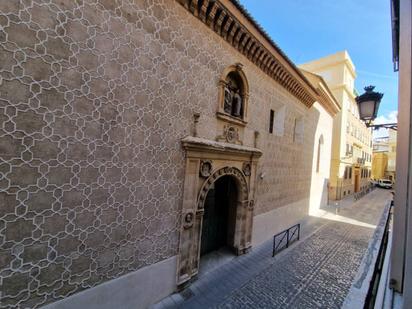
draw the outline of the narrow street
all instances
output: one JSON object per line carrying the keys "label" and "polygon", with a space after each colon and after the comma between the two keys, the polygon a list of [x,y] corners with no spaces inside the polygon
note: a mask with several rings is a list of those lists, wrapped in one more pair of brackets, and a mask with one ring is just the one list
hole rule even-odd
{"label": "narrow street", "polygon": [[272,242],[269,241],[256,248],[249,254],[235,258],[218,268],[202,276],[188,288],[180,293],[175,294],[156,304],[154,308],[294,308],[340,308],[351,286],[369,242],[381,217],[385,206],[391,199],[390,190],[376,189],[356,202],[342,203],[337,216],[333,207],[321,217],[310,217],[302,222],[302,239],[273,258],[271,256]]}

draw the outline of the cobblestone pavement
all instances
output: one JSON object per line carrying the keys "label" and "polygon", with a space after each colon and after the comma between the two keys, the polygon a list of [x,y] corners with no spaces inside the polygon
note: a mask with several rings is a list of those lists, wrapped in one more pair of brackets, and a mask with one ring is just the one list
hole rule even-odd
{"label": "cobblestone pavement", "polygon": [[374,226],[378,223],[385,205],[390,199],[389,191],[377,189],[361,199],[340,209],[338,215],[328,214],[321,218],[308,218],[303,223],[303,234],[310,235],[275,257],[271,258],[271,241],[257,248],[250,254],[236,258],[201,278],[184,291],[167,298],[153,307],[156,308],[300,308],[340,308],[348,292],[369,242],[374,232]]}

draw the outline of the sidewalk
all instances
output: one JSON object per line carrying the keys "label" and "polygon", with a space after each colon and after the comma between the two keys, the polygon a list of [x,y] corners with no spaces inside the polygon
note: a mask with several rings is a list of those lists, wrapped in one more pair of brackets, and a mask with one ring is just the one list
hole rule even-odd
{"label": "sidewalk", "polygon": [[348,292],[366,249],[381,215],[384,206],[390,198],[390,192],[377,189],[355,202],[345,204],[340,210],[338,215],[334,215],[334,209],[321,211],[322,217],[307,217],[301,224],[302,239],[273,258],[271,257],[272,243],[271,239],[257,247],[249,254],[233,258],[231,261],[204,275],[185,290],[168,297],[157,304],[152,308],[208,308],[212,307],[223,308],[337,308],[341,306]]}

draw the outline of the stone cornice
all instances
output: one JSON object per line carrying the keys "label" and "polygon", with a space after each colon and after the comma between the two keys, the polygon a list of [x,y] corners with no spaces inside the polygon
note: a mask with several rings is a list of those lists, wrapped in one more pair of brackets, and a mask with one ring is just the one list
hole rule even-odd
{"label": "stone cornice", "polygon": [[268,37],[250,16],[249,14],[245,14],[237,2],[220,0],[176,0],[191,13],[246,57],[264,72],[276,81],[308,107],[312,106],[318,95],[317,91],[307,80],[298,69]]}
{"label": "stone cornice", "polygon": [[332,86],[334,87],[330,87],[328,88],[332,91],[339,91],[343,90],[355,104],[355,97],[356,97],[354,93],[350,91],[349,87],[345,84],[339,84],[337,85]]}
{"label": "stone cornice", "polygon": [[187,151],[206,152],[233,154],[239,156],[244,156],[248,158],[252,156],[255,158],[259,158],[262,154],[261,150],[257,148],[240,145],[223,142],[220,142],[192,136],[187,136],[181,140],[183,148]]}
{"label": "stone cornice", "polygon": [[330,115],[334,117],[341,109],[341,105],[334,96],[324,79],[319,75],[313,73],[303,69],[300,70],[308,80],[310,82],[311,82],[314,88],[317,89],[318,95],[317,100]]}
{"label": "stone cornice", "polygon": [[318,100],[330,115],[335,116],[340,110],[341,109],[335,98],[329,92],[328,94],[328,89],[323,87],[318,88],[318,90],[320,94]]}

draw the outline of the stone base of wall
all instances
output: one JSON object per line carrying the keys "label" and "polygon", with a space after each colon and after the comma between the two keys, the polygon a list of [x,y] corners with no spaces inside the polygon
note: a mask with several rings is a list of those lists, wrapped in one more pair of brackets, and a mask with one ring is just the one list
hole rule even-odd
{"label": "stone base of wall", "polygon": [[76,309],[80,308],[95,309],[110,309],[114,308],[118,309],[141,308],[145,308],[174,292],[176,287],[176,267],[177,257],[175,256],[149,266],[140,269],[136,271],[73,295],[60,301],[47,305],[42,309]]}
{"label": "stone base of wall", "polygon": [[295,224],[304,217],[308,215],[309,209],[309,199],[305,199],[294,203],[286,205],[280,208],[255,216],[253,221],[252,244],[252,248],[255,246],[260,244],[267,240],[272,238],[276,234],[286,229]]}

